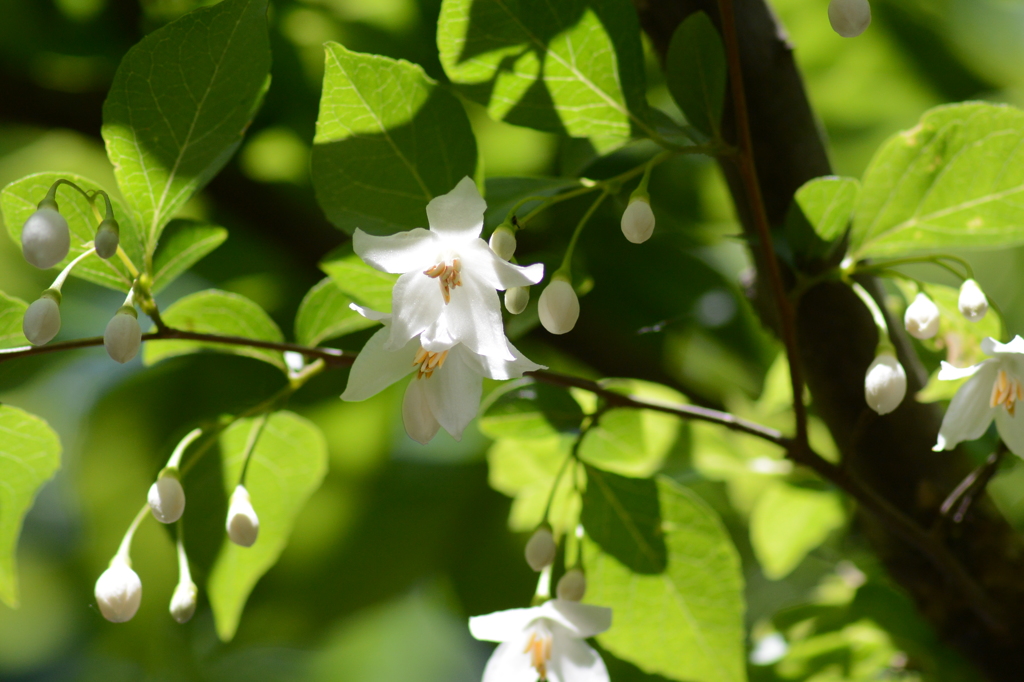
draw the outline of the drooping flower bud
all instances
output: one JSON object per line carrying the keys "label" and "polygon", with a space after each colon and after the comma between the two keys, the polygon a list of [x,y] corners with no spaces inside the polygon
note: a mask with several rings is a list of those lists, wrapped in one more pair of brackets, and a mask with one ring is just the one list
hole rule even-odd
{"label": "drooping flower bud", "polygon": [[871,22],[871,10],[868,0],[831,0],[828,9],[828,15],[830,23],[835,32],[841,36],[848,38],[857,36],[864,32]]}
{"label": "drooping flower bud", "polygon": [[655,226],[655,218],[648,199],[644,196],[633,196],[621,218],[621,230],[627,240],[635,244],[645,243],[651,236]]}
{"label": "drooping flower bud", "polygon": [[104,345],[110,357],[116,361],[123,364],[134,358],[138,352],[141,342],[141,329],[137,319],[137,313],[133,306],[122,306],[115,315],[108,323],[104,333]]}
{"label": "drooping flower bud", "polygon": [[938,333],[940,318],[940,312],[936,304],[925,293],[918,293],[912,303],[906,309],[904,318],[905,328],[910,335],[919,339],[928,339],[933,337]]}
{"label": "drooping flower bud", "polygon": [[160,474],[157,480],[151,486],[148,492],[148,501],[153,516],[161,523],[168,524],[176,522],[182,515],[185,507],[186,499],[184,491],[179,479],[177,469],[165,468]]}
{"label": "drooping flower bud", "polygon": [[547,287],[543,290],[538,303],[538,310],[541,323],[548,332],[555,334],[563,334],[573,329],[579,316],[579,301],[570,281],[556,273]]}
{"label": "drooping flower bud", "polygon": [[961,285],[958,301],[958,307],[963,316],[970,322],[977,322],[984,318],[988,309],[988,302],[984,293],[976,281],[972,279],[968,279]]}
{"label": "drooping flower bud", "polygon": [[56,203],[44,199],[37,210],[25,222],[21,235],[23,254],[27,262],[40,269],[48,269],[60,263],[68,254],[70,246],[70,233],[67,221],[58,211]]}
{"label": "drooping flower bud", "polygon": [[907,385],[907,380],[905,370],[892,353],[884,350],[875,359],[869,367],[865,376],[865,399],[870,408],[881,415],[888,414],[897,408],[905,397]]}
{"label": "drooping flower bud", "polygon": [[529,303],[530,295],[529,287],[513,287],[506,290],[504,297],[505,306],[509,313],[517,315],[523,312]]}
{"label": "drooping flower bud", "polygon": [[230,500],[226,524],[227,534],[232,543],[245,547],[250,547],[256,542],[259,530],[259,521],[251,502],[247,489],[242,485],[238,485],[232,494]]}
{"label": "drooping flower bud", "polygon": [[127,560],[119,556],[115,556],[108,569],[103,572],[96,582],[94,594],[99,608],[103,616],[109,621],[117,623],[125,622],[133,618],[137,611],[141,602],[142,590],[141,580],[137,574],[130,566]]}
{"label": "drooping flower bud", "polygon": [[37,346],[45,345],[55,337],[61,328],[61,320],[59,306],[61,298],[59,291],[48,289],[34,302],[26,310],[23,320],[23,333],[32,345]]}
{"label": "drooping flower bud", "polygon": [[574,601],[581,601],[585,594],[587,585],[586,577],[582,570],[574,568],[569,570],[562,576],[557,585],[556,592],[558,598]]}
{"label": "drooping flower bud", "polygon": [[102,221],[97,230],[94,240],[94,247],[98,256],[103,259],[108,259],[116,253],[119,243],[119,226],[116,220],[109,218]]}
{"label": "drooping flower bud", "polygon": [[525,549],[525,559],[532,569],[539,572],[554,562],[556,551],[556,545],[551,530],[545,527],[541,527],[536,530],[527,543]]}
{"label": "drooping flower bud", "polygon": [[489,240],[490,247],[494,253],[504,260],[510,260],[515,252],[517,244],[515,234],[512,228],[504,222],[499,227],[494,230]]}
{"label": "drooping flower bud", "polygon": [[172,596],[169,609],[171,615],[174,620],[180,624],[188,622],[192,617],[196,609],[197,599],[197,586],[189,579],[178,583]]}

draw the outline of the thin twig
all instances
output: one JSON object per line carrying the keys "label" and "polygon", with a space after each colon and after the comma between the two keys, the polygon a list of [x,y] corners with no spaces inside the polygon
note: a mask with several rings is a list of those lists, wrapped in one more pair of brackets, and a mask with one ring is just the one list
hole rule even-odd
{"label": "thin twig", "polygon": [[1001,442],[999,448],[988,456],[983,464],[975,469],[964,478],[945,500],[940,508],[940,516],[935,523],[941,524],[943,520],[947,519],[957,502],[961,501],[952,517],[953,523],[961,523],[972,503],[986,487],[988,483],[994,475],[1002,458],[1007,451],[1006,445]]}

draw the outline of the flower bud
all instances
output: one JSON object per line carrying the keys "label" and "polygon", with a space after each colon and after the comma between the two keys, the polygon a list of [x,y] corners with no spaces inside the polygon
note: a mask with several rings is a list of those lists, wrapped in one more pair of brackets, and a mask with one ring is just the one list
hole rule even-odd
{"label": "flower bud", "polygon": [[648,199],[641,197],[636,197],[631,199],[621,218],[621,230],[628,241],[637,244],[647,241],[652,234],[655,226],[655,218]]}
{"label": "flower bud", "polygon": [[554,562],[556,546],[551,530],[545,527],[541,527],[536,530],[527,543],[525,549],[525,559],[532,569],[539,572]]}
{"label": "flower bud", "polygon": [[148,492],[148,501],[153,516],[160,522],[166,524],[174,523],[182,516],[186,501],[185,494],[176,471],[172,472],[165,469],[151,486]]}
{"label": "flower bud", "polygon": [[877,356],[868,369],[865,376],[865,399],[869,407],[881,415],[889,413],[896,409],[905,397],[907,385],[907,380],[905,370],[891,352],[882,352]]}
{"label": "flower bud", "polygon": [[871,10],[868,0],[831,0],[828,9],[828,15],[830,23],[835,32],[845,38],[855,37],[863,33],[871,22]]}
{"label": "flower bud", "polygon": [[117,556],[112,561],[110,567],[102,573],[96,583],[94,592],[97,604],[103,616],[109,621],[117,623],[127,621],[134,617],[140,605],[142,593],[141,580],[125,559]]}
{"label": "flower bud", "polygon": [[189,578],[187,581],[179,582],[174,591],[170,605],[169,611],[173,619],[180,624],[188,622],[192,617],[196,609],[197,597],[197,587]]}
{"label": "flower bud", "polygon": [[509,313],[517,315],[523,312],[527,306],[530,298],[530,292],[529,287],[513,287],[506,290],[504,297],[505,306]]}
{"label": "flower bud", "polygon": [[514,254],[517,245],[514,231],[508,225],[504,223],[494,230],[489,240],[490,247],[494,253],[504,260],[510,260]]}
{"label": "flower bud", "polygon": [[988,309],[988,302],[984,293],[976,281],[972,279],[968,279],[962,284],[959,295],[958,302],[958,307],[963,316],[970,322],[977,322],[984,318]]}
{"label": "flower bud", "polygon": [[248,491],[243,485],[238,485],[231,496],[229,506],[226,525],[227,533],[231,542],[244,547],[250,547],[256,542],[259,530],[259,520],[253,508]]}
{"label": "flower bud", "polygon": [[538,310],[541,323],[548,332],[555,334],[563,334],[573,329],[579,316],[579,302],[571,283],[557,274],[542,292],[538,304]]}
{"label": "flower bud", "polygon": [[137,314],[132,306],[123,306],[107,324],[104,335],[104,345],[110,357],[116,361],[123,364],[134,358],[138,352],[141,342],[141,329],[137,319]]}
{"label": "flower bud", "polygon": [[58,264],[67,257],[70,246],[70,232],[66,219],[58,212],[55,202],[42,202],[45,203],[26,220],[21,235],[23,253],[27,262],[40,269],[48,269]]}
{"label": "flower bud", "polygon": [[940,311],[934,302],[924,293],[918,293],[912,303],[906,309],[904,318],[905,328],[910,335],[919,339],[928,339],[933,337],[938,333],[940,318]]}
{"label": "flower bud", "polygon": [[587,585],[585,574],[579,568],[573,568],[568,571],[562,576],[557,585],[556,592],[558,598],[574,601],[581,601],[585,594]]}
{"label": "flower bud", "polygon": [[61,320],[59,306],[60,294],[54,290],[47,290],[43,295],[29,306],[25,313],[23,320],[23,333],[32,345],[37,346],[45,345],[55,337],[61,328]]}
{"label": "flower bud", "polygon": [[119,243],[119,226],[116,220],[109,218],[101,222],[94,239],[94,247],[97,255],[103,259],[108,259],[116,253]]}

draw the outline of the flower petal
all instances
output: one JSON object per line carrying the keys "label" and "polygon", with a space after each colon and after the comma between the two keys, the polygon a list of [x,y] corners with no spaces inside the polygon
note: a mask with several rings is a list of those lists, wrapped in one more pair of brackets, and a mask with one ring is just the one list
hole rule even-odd
{"label": "flower petal", "polygon": [[987,354],[992,355],[999,353],[1024,353],[1024,339],[1017,335],[1009,343],[1004,344],[991,337],[987,337],[982,341],[981,346],[982,350]]}
{"label": "flower petal", "polygon": [[514,287],[536,284],[543,279],[544,267],[542,263],[538,263],[528,266],[518,266],[498,257],[488,245],[481,239],[460,247],[459,254],[465,260],[464,268],[482,279],[494,289],[503,290]]}
{"label": "flower petal", "polygon": [[551,659],[549,664],[548,677],[549,682],[609,682],[610,678],[606,667],[600,655],[588,644],[582,640],[567,636],[555,628],[553,636]]}
{"label": "flower petal", "polygon": [[987,360],[983,362],[966,368],[959,368],[945,361],[941,361],[941,367],[938,376],[938,380],[956,380],[972,376],[987,362],[992,362],[992,360]]}
{"label": "flower petal", "polygon": [[378,236],[370,235],[357,228],[353,236],[353,249],[366,263],[379,270],[391,273],[404,273],[428,268],[436,262],[438,247],[438,236],[423,228],[419,228],[386,236]]}
{"label": "flower petal", "polygon": [[521,608],[505,610],[479,616],[471,617],[469,621],[469,629],[471,634],[475,639],[483,641],[504,642],[515,640],[524,632],[529,624],[542,616],[541,607]]}
{"label": "flower petal", "polygon": [[1012,416],[1004,409],[996,408],[995,419],[997,429],[1001,438],[1012,453],[1024,458],[1024,414],[1017,412]]}
{"label": "flower petal", "polygon": [[361,306],[353,302],[350,301],[349,308],[364,317],[364,318],[385,323],[390,323],[392,317],[391,313],[385,313]]}
{"label": "flower petal", "polygon": [[609,629],[612,621],[612,609],[563,599],[551,599],[539,607],[542,616],[563,626],[575,637],[581,639],[592,637]]}
{"label": "flower petal", "polygon": [[[482,682],[537,682],[538,677],[537,672],[532,666],[530,656],[524,652],[525,646],[525,640],[521,637],[513,641],[500,644],[495,650],[488,661],[483,674]],[[550,675],[549,682],[556,682]]]}
{"label": "flower petal", "polygon": [[522,376],[524,372],[533,371],[547,368],[533,362],[527,358],[514,346],[506,340],[507,348],[516,360],[510,362],[493,356],[467,353],[467,357],[475,366],[477,372],[488,378],[498,380],[505,380],[518,378]]}
{"label": "flower petal", "polygon": [[936,445],[932,449],[936,451],[954,448],[959,442],[977,439],[985,432],[995,415],[996,408],[989,405],[993,385],[1000,364],[985,362],[980,365],[978,370],[957,392],[953,398],[942,421]]}
{"label": "flower petal", "polygon": [[433,415],[445,430],[456,440],[461,440],[462,431],[477,416],[482,392],[482,377],[466,360],[467,349],[459,344],[451,349],[444,365],[429,378],[420,381],[425,384],[424,390]]}
{"label": "flower petal", "polygon": [[428,443],[436,434],[439,429],[440,425],[431,412],[425,386],[425,380],[413,379],[409,384],[403,399],[403,423],[409,437],[422,444]]}
{"label": "flower petal", "polygon": [[350,371],[347,386],[341,398],[347,401],[361,401],[374,395],[415,370],[413,362],[419,346],[417,341],[410,341],[398,351],[389,351],[384,348],[391,329],[386,326],[377,331],[367,342],[357,357]]}
{"label": "flower petal", "polygon": [[516,360],[507,347],[497,291],[480,279],[467,272],[463,274],[461,286],[452,291],[451,299],[446,312],[446,321],[452,338],[464,344],[473,352],[483,355],[492,355],[510,361]]}
{"label": "flower petal", "polygon": [[478,238],[482,229],[484,212],[486,208],[486,203],[481,196],[474,181],[467,176],[462,179],[450,193],[433,198],[428,204],[426,210],[431,231],[444,236],[465,239]]}
{"label": "flower petal", "polygon": [[402,275],[394,285],[391,326],[391,335],[386,346],[387,350],[397,350],[438,320],[445,305],[437,281],[417,271]]}

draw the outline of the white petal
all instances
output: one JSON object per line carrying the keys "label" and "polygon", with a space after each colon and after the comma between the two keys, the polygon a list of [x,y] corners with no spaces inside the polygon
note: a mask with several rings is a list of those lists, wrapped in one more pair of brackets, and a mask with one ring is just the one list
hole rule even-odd
{"label": "white petal", "polygon": [[438,237],[422,227],[388,236],[378,236],[370,235],[357,228],[353,236],[353,246],[355,253],[367,263],[377,269],[391,273],[403,273],[430,268],[436,260],[438,249]]}
{"label": "white petal", "polygon": [[558,630],[557,625],[553,631],[552,653],[548,673],[548,682],[609,682],[609,674],[603,661],[597,651],[584,641],[566,635]]}
{"label": "white petal", "polygon": [[446,306],[441,315],[437,320],[423,331],[420,336],[420,342],[422,347],[427,350],[433,352],[440,352],[450,349],[458,344],[458,340],[453,338],[451,334],[451,330],[448,323],[448,316],[449,308]]}
{"label": "white petal", "polygon": [[1024,339],[1017,335],[1009,343],[1005,344],[999,342],[991,337],[988,337],[983,340],[981,346],[983,351],[991,356],[1000,353],[1024,353]]}
{"label": "white petal", "polygon": [[1019,456],[1024,458],[1024,413],[1018,410],[1012,417],[1004,408],[997,407],[995,417],[996,425],[1000,436],[1010,451]]}
{"label": "white petal", "polygon": [[469,629],[471,634],[475,639],[483,641],[506,642],[517,639],[526,629],[529,624],[542,616],[541,607],[511,609],[469,618]]}
{"label": "white petal", "polygon": [[348,307],[365,318],[376,321],[380,321],[384,323],[390,323],[392,317],[391,313],[385,313],[361,306],[351,301]]}
{"label": "white petal", "polygon": [[392,352],[385,349],[385,344],[390,332],[390,327],[384,327],[376,332],[367,342],[358,355],[350,371],[347,387],[341,397],[345,401],[361,401],[374,395],[415,370],[413,361],[420,344],[415,340],[410,341],[401,350]]}
{"label": "white petal", "polygon": [[988,360],[981,363],[965,368],[959,368],[945,361],[941,361],[941,367],[938,376],[938,380],[956,380],[972,376],[980,369],[985,362],[992,362]]}
{"label": "white petal", "polygon": [[449,193],[436,197],[428,203],[426,210],[431,231],[445,236],[466,239],[478,238],[482,229],[484,212],[487,204],[480,195],[475,183],[470,177],[464,177]]}
{"label": "white petal", "polygon": [[992,389],[998,369],[998,363],[986,363],[982,364],[977,372],[957,391],[948,408],[941,425],[937,443],[933,450],[952,449],[960,442],[979,438],[985,432],[999,408],[991,407],[989,403]]}
{"label": "white petal", "polygon": [[467,245],[460,246],[459,253],[464,261],[464,269],[468,270],[485,281],[491,287],[500,290],[521,286],[526,286],[540,282],[543,278],[545,268],[541,262],[525,267],[512,264],[501,258],[482,240],[476,240]]}
{"label": "white petal", "polygon": [[505,339],[499,299],[496,290],[467,271],[462,278],[462,285],[453,290],[447,312],[447,322],[451,336],[477,354],[498,356],[511,362],[515,359],[509,351]]}
{"label": "white petal", "polygon": [[471,353],[466,356],[475,364],[477,372],[488,378],[498,380],[507,380],[521,377],[525,372],[546,369],[546,367],[535,363],[526,358],[523,354],[506,339],[507,347],[510,353],[514,356],[515,360],[510,362],[506,360],[492,356]]}
{"label": "white petal", "polygon": [[397,350],[438,320],[445,305],[438,282],[419,271],[403,274],[394,285],[391,325],[391,334],[386,347],[390,350]]}
{"label": "white petal", "polygon": [[409,437],[422,444],[428,443],[436,434],[439,429],[440,425],[432,413],[424,384],[426,380],[414,379],[408,385],[403,401],[403,423]]}
{"label": "white petal", "polygon": [[[536,671],[531,665],[531,656],[524,652],[526,641],[521,638],[513,641],[500,644],[495,650],[488,661],[483,675],[482,682],[537,682],[538,676]],[[549,682],[556,682],[549,674]]]}
{"label": "white petal", "polygon": [[581,639],[592,637],[609,629],[612,621],[612,610],[608,608],[561,599],[551,599],[539,607],[542,616],[563,626],[575,637]]}
{"label": "white petal", "polygon": [[482,376],[464,359],[467,352],[464,346],[459,345],[451,349],[444,365],[429,378],[420,380],[424,385],[424,390],[430,405],[431,412],[444,429],[456,440],[461,440],[462,431],[477,416],[482,390]]}

